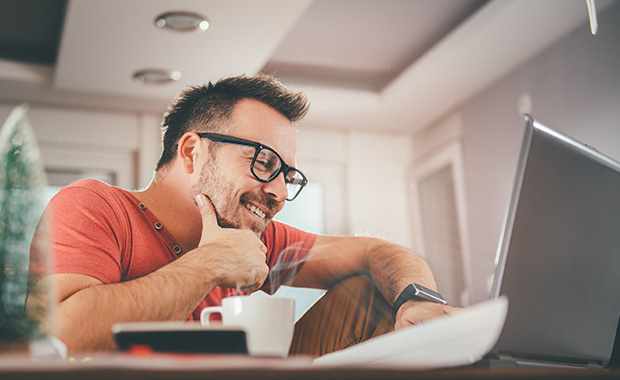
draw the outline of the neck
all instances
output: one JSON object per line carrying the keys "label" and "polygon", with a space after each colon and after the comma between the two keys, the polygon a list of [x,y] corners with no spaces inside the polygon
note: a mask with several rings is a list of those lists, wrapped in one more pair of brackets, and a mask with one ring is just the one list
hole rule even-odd
{"label": "neck", "polygon": [[185,179],[179,178],[175,178],[171,170],[167,173],[156,173],[152,182],[144,191],[132,192],[158,219],[171,234],[182,248],[184,253],[197,247],[200,240],[202,228],[202,220],[197,206],[191,196],[187,186],[181,182]]}

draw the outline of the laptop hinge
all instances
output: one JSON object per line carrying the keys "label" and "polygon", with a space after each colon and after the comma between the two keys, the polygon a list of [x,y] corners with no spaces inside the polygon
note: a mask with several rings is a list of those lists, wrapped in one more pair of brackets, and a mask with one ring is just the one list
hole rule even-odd
{"label": "laptop hinge", "polygon": [[544,361],[532,359],[517,358],[509,354],[496,354],[494,358],[490,359],[490,361],[494,367],[509,368],[537,367],[558,368],[567,368],[574,369],[578,368],[585,369],[602,369],[604,368],[599,361],[590,361],[587,363],[569,363],[548,361]]}
{"label": "laptop hinge", "polygon": [[586,366],[587,369],[600,369],[604,368],[602,364],[600,362],[596,361],[590,361]]}

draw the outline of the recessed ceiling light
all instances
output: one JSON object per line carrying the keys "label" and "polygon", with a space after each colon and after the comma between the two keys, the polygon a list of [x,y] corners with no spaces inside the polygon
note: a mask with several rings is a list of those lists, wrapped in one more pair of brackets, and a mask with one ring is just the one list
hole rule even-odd
{"label": "recessed ceiling light", "polygon": [[181,73],[178,71],[158,69],[145,69],[134,72],[133,78],[137,83],[142,84],[163,84],[176,81],[181,78]]}
{"label": "recessed ceiling light", "polygon": [[160,14],[155,20],[156,26],[162,29],[170,30],[178,32],[188,32],[195,31],[202,32],[208,29],[209,23],[206,17],[196,13],[183,11],[176,11]]}

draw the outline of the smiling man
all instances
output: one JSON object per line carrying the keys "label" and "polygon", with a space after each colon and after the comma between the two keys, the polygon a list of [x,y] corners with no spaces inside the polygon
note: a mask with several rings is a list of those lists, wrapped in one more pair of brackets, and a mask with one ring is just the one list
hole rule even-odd
{"label": "smiling man", "polygon": [[[371,238],[317,236],[271,220],[287,202],[294,200],[307,182],[305,175],[295,167],[297,140],[293,124],[305,115],[309,105],[303,94],[292,92],[270,76],[224,78],[216,83],[187,89],[172,103],[163,121],[163,151],[151,184],[143,191],[128,191],[94,180],[82,180],[66,187],[50,202],[44,216],[50,220],[51,249],[54,257],[53,274],[38,280],[38,286],[54,286],[56,290],[56,325],[44,327],[65,342],[71,352],[114,349],[111,325],[118,322],[168,320],[199,320],[200,311],[206,306],[219,305],[223,297],[249,293],[262,289],[272,293],[279,284],[328,289],[327,293],[298,323],[291,352],[321,355],[403,326],[409,325],[453,311],[440,300],[410,293],[412,286],[432,296],[436,287],[432,273],[426,263],[414,252],[386,241]],[[26,305],[33,310],[44,300],[30,297]]]}

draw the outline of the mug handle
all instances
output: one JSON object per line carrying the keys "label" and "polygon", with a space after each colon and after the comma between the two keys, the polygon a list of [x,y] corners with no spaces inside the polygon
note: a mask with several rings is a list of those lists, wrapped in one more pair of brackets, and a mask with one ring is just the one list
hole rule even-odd
{"label": "mug handle", "polygon": [[211,324],[209,319],[211,314],[215,314],[217,313],[222,314],[222,307],[220,306],[211,306],[213,307],[208,307],[204,308],[201,312],[200,319],[202,326],[210,326]]}

